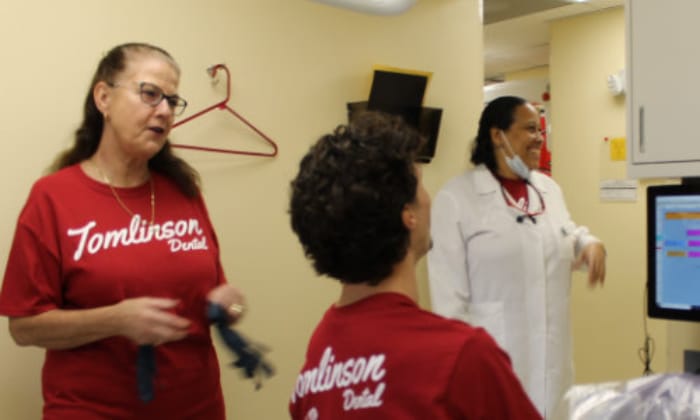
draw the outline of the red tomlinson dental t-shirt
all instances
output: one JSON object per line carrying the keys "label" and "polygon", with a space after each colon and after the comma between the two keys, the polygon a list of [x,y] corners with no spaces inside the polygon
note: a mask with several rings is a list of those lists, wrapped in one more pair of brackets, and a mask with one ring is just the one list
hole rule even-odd
{"label": "red tomlinson dental t-shirt", "polygon": [[393,293],[381,293],[344,307],[330,307],[320,322],[310,340],[305,363],[298,377],[289,405],[291,417],[296,420],[371,419],[429,419],[433,420],[466,419],[541,419],[512,370],[508,357],[485,331],[455,320],[449,320],[421,309],[408,297]]}
{"label": "red tomlinson dental t-shirt", "polygon": [[126,213],[108,186],[86,176],[77,164],[36,181],[20,215],[0,294],[0,314],[12,317],[30,316],[55,309],[84,309],[116,304],[125,299],[145,296],[173,298],[180,302],[175,311],[192,322],[189,334],[185,339],[155,347],[157,373],[154,384],[154,400],[146,405],[138,399],[136,379],[137,346],[125,337],[112,337],[67,350],[47,350],[42,375],[45,420],[192,418],[224,419],[224,407],[219,378],[219,366],[211,341],[209,324],[206,318],[206,293],[226,280],[220,264],[217,240],[201,197],[188,198],[167,178],[153,172],[155,204],[154,228],[150,228],[151,208],[149,183],[135,188],[116,188],[116,193],[133,214]]}

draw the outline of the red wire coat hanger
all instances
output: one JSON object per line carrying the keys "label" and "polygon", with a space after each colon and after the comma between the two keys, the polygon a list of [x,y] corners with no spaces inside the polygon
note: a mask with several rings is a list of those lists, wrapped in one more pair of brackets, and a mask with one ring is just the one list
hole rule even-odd
{"label": "red wire coat hanger", "polygon": [[226,74],[227,91],[226,98],[222,101],[208,107],[174,124],[173,129],[199,117],[215,109],[227,110],[260,136],[273,147],[273,152],[259,152],[229,149],[224,149],[173,143],[173,147],[212,152],[248,155],[254,156],[275,157],[278,151],[278,146],[273,140],[261,131],[250,122],[226,104],[230,98],[231,89],[230,86],[230,70],[223,64],[217,64],[207,69],[207,73],[214,79],[218,70],[222,69]]}

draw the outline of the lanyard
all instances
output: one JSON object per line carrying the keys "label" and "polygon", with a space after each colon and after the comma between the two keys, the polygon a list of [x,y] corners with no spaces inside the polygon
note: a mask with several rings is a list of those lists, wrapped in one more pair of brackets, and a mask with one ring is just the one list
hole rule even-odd
{"label": "lanyard", "polygon": [[528,182],[525,183],[526,193],[529,186],[535,191],[538,197],[540,204],[536,211],[530,211],[529,205],[528,194],[526,194],[522,204],[519,204],[508,192],[500,182],[500,185],[502,194],[505,201],[508,206],[516,209],[521,213],[516,218],[517,223],[522,223],[526,218],[530,219],[533,223],[536,223],[536,217],[544,213],[546,207],[542,196],[538,189],[533,186]]}

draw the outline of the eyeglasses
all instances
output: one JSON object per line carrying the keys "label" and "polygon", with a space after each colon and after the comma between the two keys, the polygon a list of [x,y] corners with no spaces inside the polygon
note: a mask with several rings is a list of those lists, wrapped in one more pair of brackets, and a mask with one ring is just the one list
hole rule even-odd
{"label": "eyeglasses", "polygon": [[[177,116],[182,114],[187,106],[187,101],[179,96],[177,95],[166,95],[161,88],[154,84],[146,82],[140,82],[138,86],[139,88],[139,94],[142,102],[150,106],[155,107],[159,105],[163,99],[165,99],[169,107],[173,112],[173,114]],[[108,83],[109,86],[114,87],[127,87],[117,83]]]}

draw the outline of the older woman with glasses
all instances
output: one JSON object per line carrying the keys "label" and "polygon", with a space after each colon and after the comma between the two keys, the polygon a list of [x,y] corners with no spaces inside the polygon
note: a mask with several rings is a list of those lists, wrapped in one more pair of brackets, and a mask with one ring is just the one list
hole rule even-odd
{"label": "older woman with glasses", "polygon": [[605,276],[605,251],[601,242],[571,220],[560,188],[551,178],[537,171],[543,141],[537,109],[523,99],[516,97],[501,97],[490,102],[482,112],[471,159],[475,167],[449,181],[436,196],[432,208],[432,235],[435,245],[428,255],[428,262],[432,307],[435,312],[485,328],[510,356],[515,372],[543,417],[550,418],[559,400],[572,381],[572,361],[569,322],[569,294],[572,267],[587,265],[589,284],[602,284]]}
{"label": "older woman with glasses", "polygon": [[[149,44],[131,43],[115,47],[101,59],[85,100],[83,122],[76,132],[74,145],[58,157],[50,174],[36,181],[19,218],[0,294],[0,314],[8,316],[11,335],[20,346],[38,346],[47,350],[42,377],[44,402],[43,419],[140,419],[173,418],[225,419],[217,358],[210,337],[207,303],[214,303],[228,309],[231,323],[240,317],[244,302],[242,292],[227,283],[220,261],[217,239],[201,195],[197,171],[173,153],[168,138],[175,116],[183,112],[187,103],[178,93],[180,69],[168,52]],[[145,354],[147,358],[146,375],[151,374],[151,383],[137,383],[137,375],[145,375],[136,361]]]}

